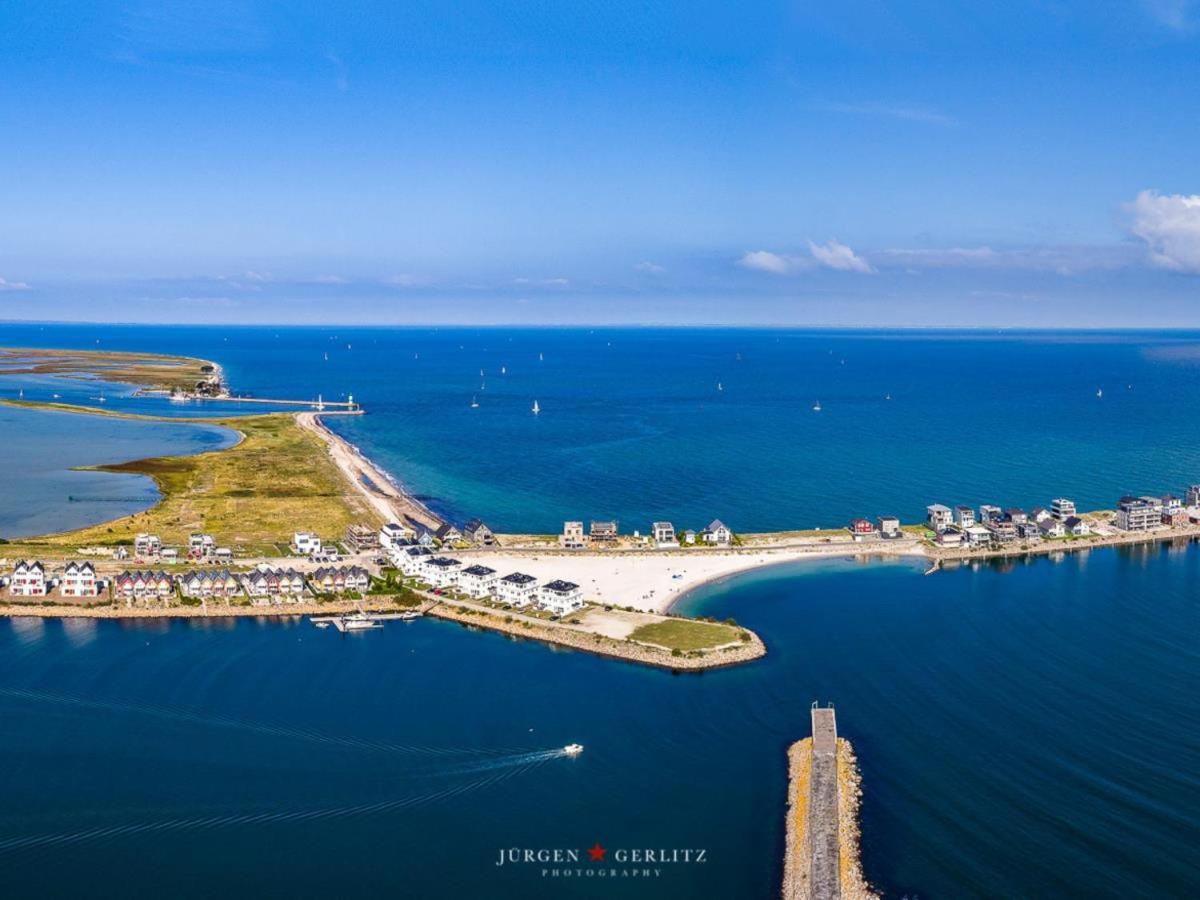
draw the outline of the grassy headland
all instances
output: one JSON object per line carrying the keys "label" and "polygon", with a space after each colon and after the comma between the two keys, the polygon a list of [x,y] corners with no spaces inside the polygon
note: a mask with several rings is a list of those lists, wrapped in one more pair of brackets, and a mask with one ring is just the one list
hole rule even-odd
{"label": "grassy headland", "polygon": [[[240,433],[241,441],[231,448],[187,456],[158,457],[93,468],[97,471],[145,475],[153,478],[163,498],[158,505],[144,512],[75,531],[22,540],[4,548],[4,555],[61,555],[82,547],[98,547],[129,543],[138,532],[158,533],[166,544],[186,544],[188,534],[199,530],[213,533],[220,543],[249,554],[277,554],[294,530],[310,529],[329,537],[340,537],[351,522],[379,522],[379,517],[340,475],[320,437],[298,427],[292,414],[275,413],[266,415],[209,419],[157,419],[145,416],[128,417],[168,422],[190,421],[222,426]],[[22,404],[30,407],[95,415],[89,408],[42,404]]]}
{"label": "grassy headland", "polygon": [[169,391],[173,390],[190,391],[202,380],[214,374],[216,370],[215,364],[202,359],[147,353],[18,348],[0,348],[0,375],[34,374],[43,375],[57,375],[74,378],[98,378],[105,381],[132,384],[144,389]]}

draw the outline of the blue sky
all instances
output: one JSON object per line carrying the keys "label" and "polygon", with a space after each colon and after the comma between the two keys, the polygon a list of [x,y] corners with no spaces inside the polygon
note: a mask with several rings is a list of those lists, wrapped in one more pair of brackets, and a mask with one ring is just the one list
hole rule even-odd
{"label": "blue sky", "polygon": [[695,322],[918,325],[1200,325],[1200,4],[1179,0],[916,2],[479,2],[281,3],[71,3],[11,0],[0,7],[0,123],[0,317],[141,321],[320,322]]}

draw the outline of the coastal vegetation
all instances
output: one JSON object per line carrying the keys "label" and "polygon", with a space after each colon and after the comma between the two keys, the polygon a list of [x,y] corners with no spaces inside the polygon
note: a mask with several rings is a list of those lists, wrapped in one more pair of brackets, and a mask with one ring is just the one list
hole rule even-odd
{"label": "coastal vegetation", "polygon": [[681,618],[672,618],[639,626],[629,636],[630,640],[660,646],[670,650],[684,652],[709,649],[738,642],[744,630],[728,625],[716,624]]}
{"label": "coastal vegetation", "polygon": [[131,384],[147,390],[186,391],[194,389],[197,383],[214,375],[217,369],[213,363],[202,359],[147,353],[19,348],[0,348],[0,374],[9,375],[27,374],[60,376],[79,379],[94,379]]}
{"label": "coastal vegetation", "polygon": [[379,516],[342,477],[319,436],[299,428],[291,414],[275,413],[266,415],[197,420],[238,431],[241,439],[231,448],[188,456],[159,457],[93,468],[98,471],[144,475],[154,480],[163,498],[150,510],[75,531],[23,540],[6,549],[8,554],[60,554],[81,547],[106,547],[130,543],[139,532],[159,533],[164,542],[185,544],[190,533],[200,531],[214,532],[244,555],[279,555],[283,550],[278,543],[299,528],[311,528],[330,535],[341,535],[350,523],[361,522],[379,523]]}

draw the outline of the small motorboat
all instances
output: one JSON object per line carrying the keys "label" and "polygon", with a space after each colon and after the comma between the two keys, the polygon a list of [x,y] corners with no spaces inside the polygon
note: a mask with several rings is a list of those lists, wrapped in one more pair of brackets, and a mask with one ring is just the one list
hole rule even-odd
{"label": "small motorboat", "polygon": [[330,621],[317,621],[313,623],[315,627],[324,629],[330,626]]}
{"label": "small motorboat", "polygon": [[584,749],[583,745],[576,743],[572,743],[565,746],[562,752],[569,756],[576,756],[582,753]]}

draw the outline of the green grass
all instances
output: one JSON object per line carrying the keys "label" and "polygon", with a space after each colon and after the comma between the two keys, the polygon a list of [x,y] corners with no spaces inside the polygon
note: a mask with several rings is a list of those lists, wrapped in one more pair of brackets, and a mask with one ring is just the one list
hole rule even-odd
{"label": "green grass", "polygon": [[95,468],[100,471],[146,475],[154,479],[164,499],[148,511],[76,531],[22,540],[5,553],[60,553],[86,546],[109,546],[130,542],[139,531],[157,533],[167,545],[185,544],[190,532],[213,532],[219,545],[250,552],[272,552],[275,545],[286,544],[295,530],[314,530],[327,539],[339,538],[352,522],[379,523],[378,516],[341,476],[319,437],[300,428],[291,414],[271,414],[204,421],[239,431],[243,439],[233,448],[188,456],[153,458]]}
{"label": "green grass", "polygon": [[629,635],[630,640],[662,646],[669,650],[689,651],[707,649],[739,641],[740,629],[727,625],[707,623],[686,619],[670,619],[663,621],[640,626]]}

